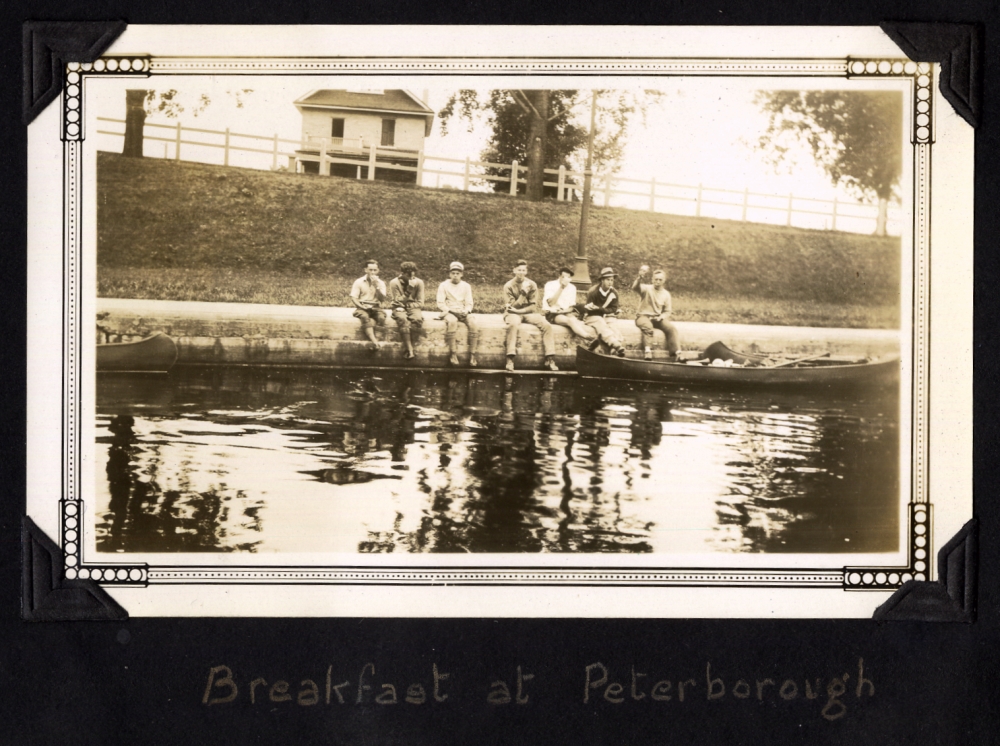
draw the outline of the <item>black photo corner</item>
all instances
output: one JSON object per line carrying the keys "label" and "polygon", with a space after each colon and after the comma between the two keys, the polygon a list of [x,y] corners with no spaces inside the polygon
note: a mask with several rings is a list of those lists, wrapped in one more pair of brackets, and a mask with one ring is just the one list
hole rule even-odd
{"label": "black photo corner", "polygon": [[[776,2],[559,6],[555,4],[455,5],[286,3],[220,3],[56,2],[16,0],[3,7],[3,42],[6,206],[3,217],[4,336],[9,347],[4,403],[0,632],[6,641],[0,654],[0,742],[9,743],[721,743],[914,744],[991,743],[1000,720],[994,673],[1000,666],[1000,620],[997,611],[997,456],[997,302],[1000,142],[1000,55],[996,54],[1000,15],[997,4],[847,0],[834,6]],[[973,517],[948,543],[936,549],[938,577],[907,582],[868,619],[615,619],[615,609],[594,609],[596,618],[514,619],[434,619],[434,609],[412,608],[405,618],[134,618],[94,581],[62,576],[59,547],[25,515],[26,310],[27,125],[58,97],[66,62],[93,61],[131,24],[214,24],[757,25],[879,26],[913,62],[941,62],[940,92],[958,115],[976,129],[974,259],[975,316]]]}

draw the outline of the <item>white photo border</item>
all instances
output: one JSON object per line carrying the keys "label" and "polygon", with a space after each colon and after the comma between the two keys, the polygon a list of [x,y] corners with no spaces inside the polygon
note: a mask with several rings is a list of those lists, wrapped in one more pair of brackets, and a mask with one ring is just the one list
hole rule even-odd
{"label": "white photo border", "polygon": [[[110,587],[144,587],[152,584],[446,586],[644,586],[794,588],[891,591],[910,580],[929,580],[932,564],[932,508],[929,497],[928,433],[929,423],[931,191],[931,152],[934,142],[934,90],[937,65],[900,58],[779,59],[572,58],[439,58],[425,57],[283,58],[158,57],[147,55],[109,55],[91,63],[69,63],[60,100],[63,179],[62,465],[62,494],[59,501],[59,544],[63,552],[65,578],[93,580]],[[91,561],[83,555],[83,494],[81,490],[81,401],[83,325],[80,318],[83,219],[82,202],[85,87],[87,80],[106,76],[137,78],[176,75],[496,75],[774,77],[897,80],[909,84],[911,96],[912,196],[912,408],[910,428],[911,473],[904,566],[824,568],[760,568],[512,567],[354,566],[316,567],[273,565],[238,566],[158,565]]]}

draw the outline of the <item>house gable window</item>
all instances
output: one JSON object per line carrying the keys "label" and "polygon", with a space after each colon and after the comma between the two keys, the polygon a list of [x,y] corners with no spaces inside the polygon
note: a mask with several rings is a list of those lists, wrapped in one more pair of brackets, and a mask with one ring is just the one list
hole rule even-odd
{"label": "house gable window", "polygon": [[332,121],[331,138],[344,138],[344,132],[345,118],[333,118]]}
{"label": "house gable window", "polygon": [[395,145],[395,125],[396,121],[393,119],[382,119],[381,146],[387,146],[391,147]]}

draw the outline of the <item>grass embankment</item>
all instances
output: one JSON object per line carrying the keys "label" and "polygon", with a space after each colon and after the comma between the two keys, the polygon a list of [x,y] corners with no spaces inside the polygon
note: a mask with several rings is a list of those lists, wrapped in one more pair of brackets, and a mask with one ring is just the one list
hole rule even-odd
{"label": "grass embankment", "polygon": [[[572,263],[579,231],[579,204],[551,202],[533,203],[496,194],[480,194],[147,159],[130,159],[103,153],[98,156],[98,295],[107,297],[345,306],[351,281],[362,274],[362,262],[369,256],[379,259],[387,279],[402,260],[416,261],[432,295],[452,259],[463,261],[481,313],[501,310],[500,290],[515,259],[526,258],[538,283],[554,277],[559,266]],[[592,272],[609,265],[621,274],[619,285],[629,285],[641,263],[666,269],[678,320],[855,327],[896,327],[899,323],[900,240],[618,209],[594,208],[589,215],[588,250]],[[624,293],[626,314],[634,310],[635,300]]]}

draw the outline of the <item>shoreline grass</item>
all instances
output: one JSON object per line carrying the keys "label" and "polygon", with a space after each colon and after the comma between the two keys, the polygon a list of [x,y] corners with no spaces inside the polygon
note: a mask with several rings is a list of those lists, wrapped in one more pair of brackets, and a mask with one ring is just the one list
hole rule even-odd
{"label": "shoreline grass", "polygon": [[[163,269],[112,267],[99,271],[98,297],[311,306],[350,307],[348,296],[354,277],[319,277],[256,271],[167,268]],[[850,306],[812,301],[763,299],[743,296],[726,298],[673,293],[673,318],[679,321],[850,328],[899,328],[899,306]],[[473,286],[476,303],[475,311],[481,313],[499,313],[503,310],[502,284],[480,283]],[[639,298],[625,288],[621,294],[622,318],[634,317]],[[438,281],[424,279],[427,284],[428,306],[432,307]],[[537,279],[540,284],[549,278]]]}
{"label": "shoreline grass", "polygon": [[[97,175],[97,271],[99,296],[110,297],[300,305],[347,306],[347,292],[369,256],[379,260],[386,280],[403,259],[416,262],[431,294],[445,277],[450,260],[463,261],[481,313],[501,311],[500,290],[517,258],[528,260],[531,277],[541,283],[556,276],[559,265],[573,264],[579,229],[579,204],[550,201],[535,203],[507,196],[419,188],[415,186],[137,158],[99,152]],[[618,285],[628,287],[641,263],[666,270],[677,320],[812,326],[898,328],[900,323],[901,239],[870,236],[595,206],[589,215],[587,249],[592,272],[611,265],[619,274]],[[623,292],[623,315],[634,315],[635,295]]]}

